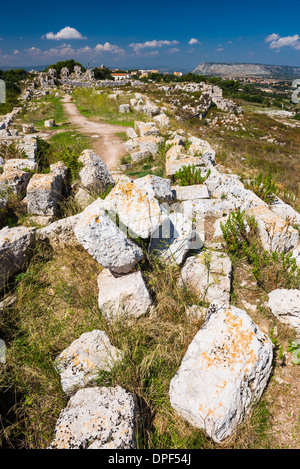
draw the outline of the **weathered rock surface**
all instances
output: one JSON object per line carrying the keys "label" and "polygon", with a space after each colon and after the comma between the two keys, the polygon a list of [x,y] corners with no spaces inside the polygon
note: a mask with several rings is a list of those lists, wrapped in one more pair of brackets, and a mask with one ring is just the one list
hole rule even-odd
{"label": "weathered rock surface", "polygon": [[174,192],[176,199],[180,201],[191,200],[203,199],[207,199],[209,198],[209,194],[207,186],[205,184],[199,185],[201,184],[197,185],[187,186],[173,186],[172,189]]}
{"label": "weathered rock surface", "polygon": [[114,186],[114,181],[105,164],[104,161],[91,150],[84,150],[78,159],[78,161],[82,163],[83,167],[79,173],[80,180],[83,187],[89,190],[100,191],[104,191],[110,186],[108,185]]}
{"label": "weathered rock surface", "polygon": [[151,235],[163,222],[168,216],[166,212],[155,198],[144,189],[139,187],[135,182],[131,182],[127,180],[120,180],[114,188],[108,195],[105,200],[105,207],[107,210],[111,210],[117,213],[121,223],[128,228],[132,237],[139,236],[143,238],[149,238]]}
{"label": "weathered rock surface", "polygon": [[294,289],[276,289],[268,294],[269,299],[268,302],[268,306],[273,314],[276,316],[279,321],[292,327],[296,329],[297,334],[300,335],[300,290]]}
{"label": "weathered rock surface", "polygon": [[152,299],[147,289],[141,273],[142,272],[138,271],[121,277],[114,277],[112,273],[107,269],[104,269],[98,277],[99,296],[98,301],[100,310],[109,322],[113,322],[122,318],[137,318],[146,313],[147,313],[152,303]]}
{"label": "weathered rock surface", "polygon": [[191,288],[204,300],[209,303],[215,300],[228,304],[229,303],[231,287],[232,265],[228,256],[224,253],[216,251],[212,251],[206,250],[195,256],[193,256],[187,259],[182,269],[181,274],[180,284],[186,284]]}
{"label": "weathered rock surface", "polygon": [[74,233],[74,228],[76,224],[79,220],[79,215],[74,215],[74,216],[58,220],[54,222],[47,226],[37,230],[37,234],[40,239],[44,241],[48,240],[50,244],[54,249],[58,248],[64,248],[68,246],[73,246],[80,245]]}
{"label": "weathered rock surface", "polygon": [[253,216],[257,222],[261,240],[265,249],[272,252],[286,252],[296,247],[299,242],[299,232],[291,226],[291,225],[264,206],[256,206],[258,207],[253,207],[246,212],[249,216]]}
{"label": "weathered rock surface", "polygon": [[28,213],[34,215],[55,215],[58,209],[62,196],[63,185],[61,175],[51,174],[34,174],[27,187]]}
{"label": "weathered rock surface", "polygon": [[61,384],[64,391],[67,395],[80,389],[95,384],[100,369],[101,370],[109,372],[118,361],[122,359],[122,354],[116,347],[112,346],[105,332],[100,330],[96,330],[83,334],[58,356],[55,361],[55,367],[60,376]]}
{"label": "weathered rock surface", "polygon": [[2,290],[11,276],[19,271],[23,266],[30,252],[29,250],[33,243],[35,238],[35,230],[31,228],[21,227],[10,228],[6,227],[0,230],[0,290]]}
{"label": "weathered rock surface", "polygon": [[0,193],[6,195],[13,193],[14,195],[21,196],[25,195],[27,186],[28,186],[30,178],[30,173],[22,170],[13,169],[9,169],[0,174]]}
{"label": "weathered rock surface", "polygon": [[137,263],[143,258],[143,251],[123,233],[101,208],[101,204],[97,201],[87,207],[81,215],[74,229],[75,236],[82,245],[99,264],[115,273],[122,274],[130,272]]}
{"label": "weathered rock surface", "polygon": [[272,368],[273,349],[272,342],[258,327],[244,311],[232,306],[224,305],[219,302],[215,302],[210,305],[204,326],[195,336],[188,349],[178,371],[170,383],[170,398],[171,404],[175,411],[192,425],[203,430],[216,442],[220,442],[232,434],[249,410],[252,403],[260,398],[267,384]]}
{"label": "weathered rock surface", "polygon": [[99,387],[80,389],[69,401],[67,406],[61,413],[57,422],[53,440],[48,449],[134,449],[136,446],[135,434],[137,421],[138,409],[133,395],[129,393],[120,387],[111,388]]}
{"label": "weathered rock surface", "polygon": [[154,175],[147,175],[147,176],[137,179],[134,182],[135,186],[144,190],[148,196],[152,198],[156,198],[160,202],[165,202],[169,203],[173,201],[174,197],[171,187],[171,183],[169,179],[165,179]]}
{"label": "weathered rock surface", "polygon": [[26,170],[31,171],[33,172],[37,170],[38,164],[33,161],[28,159],[22,158],[24,159],[9,159],[5,164],[4,168],[4,172],[14,170]]}
{"label": "weathered rock surface", "polygon": [[169,219],[164,222],[153,234],[151,239],[150,248],[156,255],[159,255],[167,261],[174,262],[179,265],[183,263],[187,255],[192,251],[201,250],[203,247],[203,243],[195,230],[192,222],[181,213],[177,212],[174,212],[169,215]]}

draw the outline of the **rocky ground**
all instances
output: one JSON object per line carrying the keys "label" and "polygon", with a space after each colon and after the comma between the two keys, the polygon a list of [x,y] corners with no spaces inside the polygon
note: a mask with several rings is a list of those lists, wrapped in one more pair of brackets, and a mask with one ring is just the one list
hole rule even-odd
{"label": "rocky ground", "polygon": [[[91,136],[98,135],[93,149],[85,149],[78,158],[81,166],[77,183],[70,184],[69,169],[61,160],[53,164],[46,173],[39,172],[33,138],[29,151],[22,142],[26,135],[16,135],[9,123],[5,128],[2,141],[17,141],[25,153],[22,157],[3,159],[0,181],[3,216],[11,193],[20,196],[32,224],[22,223],[0,230],[0,286],[3,297],[0,310],[6,319],[11,303],[20,302],[22,287],[14,284],[16,276],[30,271],[30,258],[35,258],[37,247],[43,245],[62,256],[70,249],[75,249],[74,263],[83,255],[92,262],[96,273],[91,278],[98,297],[96,309],[102,327],[85,329],[65,346],[52,349],[50,360],[66,406],[59,405],[59,417],[43,445],[49,448],[111,448],[120,449],[141,447],[141,434],[144,447],[162,447],[162,436],[155,442],[154,435],[162,435],[171,420],[204,436],[206,447],[248,447],[299,448],[299,369],[289,349],[291,340],[297,341],[300,333],[300,243],[299,236],[300,214],[276,194],[259,192],[217,162],[214,145],[182,129],[167,106],[163,108],[143,94],[130,90],[127,104],[122,104],[121,113],[136,113],[134,125],[126,130],[126,141],[122,143],[114,135],[125,128],[89,120],[81,115],[68,95],[62,99],[71,127]],[[124,339],[125,330],[134,336],[140,327],[151,340],[138,351],[141,359],[135,362],[139,339],[132,349]],[[158,380],[146,388],[145,382],[152,383],[151,367],[156,360],[164,367],[166,360],[172,362],[164,381]],[[71,198],[79,202],[80,210],[68,217],[59,217],[61,201]],[[253,432],[251,419],[262,407],[269,416],[268,429],[260,421]],[[148,174],[141,177],[128,175],[130,170],[152,161]],[[10,340],[7,346],[7,364],[3,363],[2,375],[10,377]],[[177,447],[190,447],[194,433],[188,442],[177,441]],[[152,397],[162,387],[160,406]],[[264,442],[256,440],[259,432],[264,433]],[[155,432],[148,424],[148,410]],[[129,369],[131,378],[126,382],[124,376]],[[164,420],[159,420],[159,414],[169,414]],[[82,282],[88,281],[83,267]],[[154,173],[163,168],[163,177]],[[30,404],[26,414],[30,420]],[[2,318],[2,328],[8,333]]]}

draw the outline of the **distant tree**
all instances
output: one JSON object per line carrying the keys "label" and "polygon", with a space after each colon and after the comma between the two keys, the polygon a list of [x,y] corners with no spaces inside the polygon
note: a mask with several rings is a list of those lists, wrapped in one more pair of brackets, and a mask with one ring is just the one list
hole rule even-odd
{"label": "distant tree", "polygon": [[111,76],[112,71],[106,67],[102,67],[104,68],[94,68],[93,70],[95,78],[95,79],[100,80],[111,80],[113,79],[112,74]]}
{"label": "distant tree", "polygon": [[0,114],[5,114],[11,112],[13,108],[19,104],[18,100],[21,90],[20,82],[25,79],[29,77],[29,74],[23,69],[19,69],[15,70],[11,69],[12,70],[4,71],[0,70],[0,79],[5,81],[6,89],[6,103],[0,104]]}

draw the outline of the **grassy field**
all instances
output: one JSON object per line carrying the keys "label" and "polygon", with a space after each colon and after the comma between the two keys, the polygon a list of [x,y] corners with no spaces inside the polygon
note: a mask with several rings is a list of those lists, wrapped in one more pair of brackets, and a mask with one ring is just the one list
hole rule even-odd
{"label": "grassy field", "polygon": [[[138,447],[154,449],[207,449],[220,447],[204,436],[203,432],[192,427],[175,414],[169,403],[169,383],[176,372],[189,344],[201,325],[201,320],[190,322],[185,313],[186,306],[202,303],[191,291],[177,287],[179,267],[168,267],[149,257],[142,267],[144,276],[155,303],[155,321],[153,316],[143,317],[129,326],[122,321],[111,325],[104,319],[97,305],[98,290],[97,277],[102,268],[82,249],[76,248],[52,251],[49,247],[39,244],[27,269],[16,277],[14,294],[18,297],[15,305],[5,309],[0,318],[0,332],[7,345],[7,365],[3,366],[0,378],[0,413],[2,417],[2,425],[0,429],[0,442],[3,448],[46,448],[51,441],[56,421],[61,410],[66,406],[67,400],[62,391],[58,375],[54,368],[54,358],[83,333],[96,329],[105,330],[112,344],[124,351],[124,358],[121,364],[116,366],[111,373],[99,373],[97,385],[112,386],[119,385],[137,394],[144,424],[138,436]],[[263,399],[232,438],[222,445],[227,448],[269,448],[268,430],[269,414],[266,403]]]}
{"label": "grassy field", "polygon": [[[187,348],[202,324],[202,320],[188,320],[185,308],[195,304],[203,307],[203,301],[188,289],[178,287],[180,268],[163,264],[148,254],[147,246],[141,244],[146,260],[139,265],[154,301],[154,311],[129,325],[119,322],[110,325],[99,311],[97,280],[101,267],[84,249],[77,247],[54,250],[45,244],[38,242],[31,261],[15,279],[7,292],[16,296],[16,302],[0,314],[0,334],[7,346],[7,364],[1,365],[0,382],[0,448],[46,448],[51,442],[56,421],[68,400],[62,391],[59,378],[54,366],[54,359],[84,332],[100,329],[106,332],[112,344],[124,351],[124,360],[109,373],[99,373],[97,386],[121,386],[137,395],[143,423],[138,436],[138,448],[163,449],[262,449],[296,447],[300,426],[296,397],[299,378],[299,367],[285,365],[289,343],[294,337],[294,331],[277,321],[265,306],[268,292],[276,288],[293,288],[299,285],[299,273],[285,257],[265,255],[253,225],[250,233],[243,233],[247,246],[240,246],[238,242],[239,230],[233,231],[237,220],[233,221],[225,236],[227,252],[233,264],[233,281],[230,303],[245,310],[244,300],[256,308],[248,313],[274,343],[274,368],[269,384],[259,404],[255,405],[235,434],[220,445],[216,445],[201,431],[194,428],[176,415],[169,402],[169,383],[178,369]],[[210,142],[217,151],[217,161],[225,167],[247,179],[261,172],[265,175],[270,173],[285,200],[292,201],[295,207],[299,207],[299,129],[290,128],[267,116],[246,109],[242,117],[245,130],[222,132],[222,128],[211,128],[197,119],[189,119],[183,123],[171,118],[172,128],[181,128]],[[47,172],[51,163],[62,161],[69,167],[73,183],[77,179],[80,168],[78,157],[83,150],[91,146],[91,140],[76,131],[69,130],[52,136],[48,142],[40,142],[39,164],[43,172]],[[89,118],[116,124],[133,125],[134,119],[142,117],[134,114],[123,115],[118,112],[119,101],[108,98],[108,93],[92,94],[84,90],[76,90],[75,99],[80,111]],[[158,155],[131,166],[126,172],[130,177],[141,177],[149,173],[165,177],[165,157],[168,147],[161,145]],[[65,117],[60,108],[62,102],[51,99],[47,116],[56,112],[63,123]],[[266,135],[270,138],[274,137],[280,144],[260,139]],[[125,132],[116,134],[125,141],[127,137]],[[36,116],[41,124],[44,119],[40,114]],[[20,214],[15,223],[24,222]],[[129,162],[129,158],[125,157],[121,163]]]}
{"label": "grassy field", "polygon": [[54,119],[56,125],[60,123],[60,128],[68,128],[67,118],[60,97],[50,94],[40,99],[33,100],[30,102],[38,108],[36,109],[31,109],[30,106],[20,118],[22,122],[33,123],[37,129],[44,128],[44,120]]}
{"label": "grassy field", "polygon": [[127,96],[119,95],[115,98],[111,98],[108,91],[99,92],[95,91],[92,94],[89,90],[81,89],[76,89],[73,94],[75,102],[80,112],[86,117],[111,124],[124,125],[122,126],[132,127],[136,118],[136,114],[132,112],[125,114],[119,113],[119,104],[128,104],[131,96]]}

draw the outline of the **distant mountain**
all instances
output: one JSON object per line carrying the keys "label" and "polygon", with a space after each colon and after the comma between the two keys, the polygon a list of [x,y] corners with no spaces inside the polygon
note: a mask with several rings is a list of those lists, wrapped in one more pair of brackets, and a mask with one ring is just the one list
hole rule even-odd
{"label": "distant mountain", "polygon": [[260,64],[244,63],[202,63],[192,72],[195,74],[207,76],[215,76],[238,77],[254,77],[277,78],[300,78],[300,67],[273,65]]}

